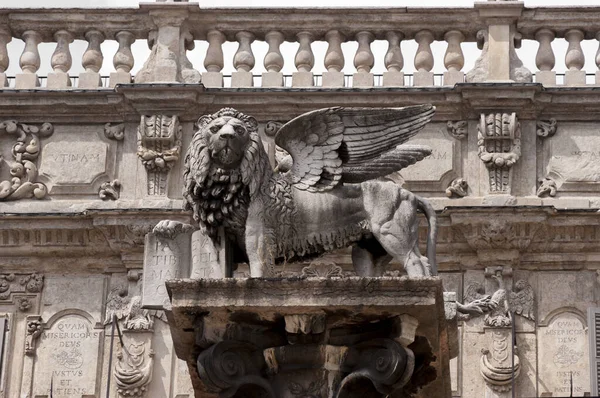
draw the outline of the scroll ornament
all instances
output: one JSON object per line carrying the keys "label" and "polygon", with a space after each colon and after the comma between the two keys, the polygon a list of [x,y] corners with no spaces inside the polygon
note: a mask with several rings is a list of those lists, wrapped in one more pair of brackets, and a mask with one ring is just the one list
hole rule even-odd
{"label": "scroll ornament", "polygon": [[[16,142],[13,146],[11,152],[14,161],[10,162],[6,161],[10,168],[11,180],[0,181],[0,201],[16,200],[35,197],[37,199],[41,199],[45,197],[48,191],[46,186],[42,183],[37,181],[38,175],[38,171],[36,163],[41,150],[41,143],[40,138],[51,136],[55,128],[49,123],[44,123],[40,127],[21,123],[14,120],[8,120],[0,123],[0,133],[13,134],[17,136]],[[3,166],[4,160],[0,154],[0,168]]]}

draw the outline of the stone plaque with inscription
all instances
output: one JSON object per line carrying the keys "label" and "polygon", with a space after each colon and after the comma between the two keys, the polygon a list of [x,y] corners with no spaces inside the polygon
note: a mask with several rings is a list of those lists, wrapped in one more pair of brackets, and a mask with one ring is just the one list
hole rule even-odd
{"label": "stone plaque with inscription", "polygon": [[106,173],[106,163],[108,148],[107,144],[100,142],[50,142],[43,147],[42,157],[40,171],[44,175],[52,180],[54,184],[87,184],[91,183],[99,176]]}
{"label": "stone plaque with inscription", "polygon": [[[40,335],[35,366],[33,389],[33,397],[76,398],[97,396],[97,370],[100,345],[103,329],[96,329],[84,316],[72,314],[60,318]],[[52,394],[49,392],[52,384]]]}
{"label": "stone plaque with inscription", "polygon": [[[194,279],[207,278],[221,278],[228,277],[227,256],[226,245],[221,245],[221,248],[217,249],[210,238],[204,232],[199,230],[193,233],[192,238],[192,250],[191,248],[192,264],[190,278]],[[221,241],[226,242],[226,239],[221,228]]]}
{"label": "stone plaque with inscription", "polygon": [[401,171],[401,174],[406,181],[440,181],[445,174],[453,170],[454,166],[454,150],[455,140],[445,135],[441,127],[433,126],[431,127],[427,126],[416,138],[408,140],[406,144],[426,145],[432,148],[432,154],[419,162],[417,167],[409,167]]}
{"label": "stone plaque with inscription", "polygon": [[190,278],[190,257],[191,233],[184,233],[180,234],[174,239],[170,239],[159,237],[152,233],[146,235],[144,261],[143,277],[142,306],[146,308],[165,309],[170,308],[170,302],[165,285],[166,280],[177,278]]}
{"label": "stone plaque with inscription", "polygon": [[590,389],[587,328],[577,315],[570,313],[562,313],[554,318],[546,327],[540,327],[538,335],[539,375],[540,392],[551,392],[555,396],[569,396],[571,389],[571,375],[573,396],[584,396]]}

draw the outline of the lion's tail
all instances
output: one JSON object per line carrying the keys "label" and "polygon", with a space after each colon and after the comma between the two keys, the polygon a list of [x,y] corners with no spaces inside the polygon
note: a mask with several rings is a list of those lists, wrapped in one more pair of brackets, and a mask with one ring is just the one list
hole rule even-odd
{"label": "lion's tail", "polygon": [[427,242],[427,256],[431,267],[431,271],[432,275],[437,275],[438,273],[436,258],[437,223],[437,216],[435,211],[431,204],[428,201],[416,195],[415,196],[417,200],[418,206],[425,214],[428,222],[429,228]]}

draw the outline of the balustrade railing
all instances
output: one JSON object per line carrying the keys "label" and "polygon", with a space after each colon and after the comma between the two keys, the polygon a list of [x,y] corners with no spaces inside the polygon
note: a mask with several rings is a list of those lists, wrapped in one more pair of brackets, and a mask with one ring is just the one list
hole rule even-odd
{"label": "balustrade railing", "polygon": [[[581,44],[584,40],[600,41],[600,8],[569,8],[568,19],[561,8],[528,9],[516,2],[478,3],[472,8],[426,9],[395,8],[363,9],[202,9],[193,3],[169,3],[159,2],[128,9],[81,10],[55,9],[40,11],[33,9],[0,10],[0,87],[19,89],[89,89],[110,88],[120,83],[142,83],[165,82],[202,83],[207,87],[311,87],[340,88],[451,86],[466,81],[536,81],[547,86],[600,84],[600,71],[595,71],[595,79],[591,82],[584,69],[585,57]],[[512,53],[523,39],[536,41],[538,45],[533,76]],[[481,52],[469,52],[469,57],[478,58],[473,69],[465,76],[464,43],[478,42]],[[147,59],[135,59],[131,45],[137,40],[147,40],[152,51]],[[86,40],[87,48],[80,59],[73,60],[70,47],[74,40]],[[6,49],[12,38],[24,40],[23,52],[18,59]],[[490,26],[505,35],[509,44],[503,47],[497,39],[491,43],[487,39]],[[55,43],[55,50],[49,59],[40,59],[39,43]],[[114,70],[103,84],[99,70],[111,55]],[[555,54],[551,43],[557,38],[563,38],[569,43],[565,54]],[[567,69],[563,80],[555,71],[556,56],[564,56]],[[104,54],[100,45],[105,41],[114,41],[119,46],[114,54]],[[403,52],[403,42],[414,40],[416,44],[414,59]],[[12,62],[18,62],[20,70],[13,79],[7,78],[6,71]],[[316,42],[323,42],[328,48],[323,56],[316,56],[313,48]],[[443,56],[435,55],[431,46],[438,41],[446,44]],[[233,57],[225,57],[224,48],[229,42],[238,46]],[[259,41],[268,49],[263,59],[257,59],[255,52]],[[384,42],[387,48],[382,58],[372,50],[375,40],[380,47]],[[40,79],[38,73],[42,64],[52,66],[46,79]],[[355,43],[356,50],[351,57],[341,49],[348,42]],[[77,77],[70,74],[73,63],[80,63],[84,70]],[[297,44],[295,52],[281,51],[285,41]],[[504,54],[508,66],[490,65]],[[202,53],[190,52],[199,41],[204,43]],[[383,74],[373,73],[374,64],[384,65]],[[133,80],[132,73],[136,62],[143,65]],[[595,57],[596,67],[600,70],[600,46]],[[292,65],[294,69],[290,77],[282,73]],[[442,74],[434,73],[441,65],[445,68]],[[205,70],[195,70],[193,64],[204,66]],[[234,67],[230,78],[223,74]],[[315,74],[315,65],[324,72]],[[351,74],[347,73],[351,65],[355,66]]]}

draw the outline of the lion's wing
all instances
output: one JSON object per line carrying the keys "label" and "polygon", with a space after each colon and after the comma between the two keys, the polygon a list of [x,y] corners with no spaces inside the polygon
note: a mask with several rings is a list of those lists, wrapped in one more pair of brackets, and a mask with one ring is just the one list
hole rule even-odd
{"label": "lion's wing", "polygon": [[436,108],[430,105],[421,105],[401,108],[347,108],[339,107],[322,109],[301,115],[281,127],[275,138],[275,143],[289,152],[293,159],[293,165],[291,171],[292,181],[297,188],[310,191],[324,191],[332,188],[341,182],[356,183],[383,176],[399,170],[422,159],[430,154],[431,150],[425,146],[413,145],[399,146],[420,131],[432,118]]}

